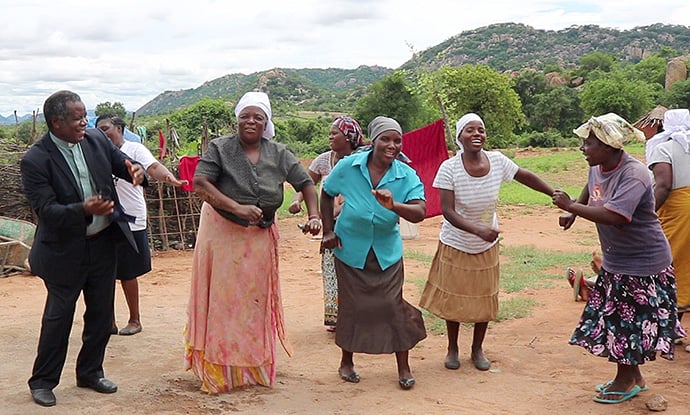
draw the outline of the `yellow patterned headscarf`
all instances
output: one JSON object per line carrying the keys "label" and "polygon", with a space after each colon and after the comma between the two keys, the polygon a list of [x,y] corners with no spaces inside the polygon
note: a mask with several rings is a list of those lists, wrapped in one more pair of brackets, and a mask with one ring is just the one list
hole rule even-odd
{"label": "yellow patterned headscarf", "polygon": [[592,117],[578,128],[573,130],[575,134],[584,139],[588,138],[592,131],[598,139],[605,144],[617,149],[622,149],[624,144],[634,140],[645,141],[644,133],[634,127],[624,119],[615,113],[610,113],[596,117]]}

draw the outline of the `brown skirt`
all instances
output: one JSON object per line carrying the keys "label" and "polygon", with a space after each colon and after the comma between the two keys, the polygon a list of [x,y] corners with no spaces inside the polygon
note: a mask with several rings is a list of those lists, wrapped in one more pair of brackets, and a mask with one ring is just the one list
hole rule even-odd
{"label": "brown skirt", "polygon": [[461,322],[487,322],[496,318],[498,310],[499,270],[499,249],[498,244],[479,254],[469,254],[439,242],[437,251],[430,267],[429,276],[420,301],[420,306],[445,320]]}
{"label": "brown skirt", "polygon": [[336,328],[336,344],[344,350],[351,352],[374,354],[384,354],[411,350],[419,341],[427,337],[421,312],[402,298],[402,290],[404,279],[404,269],[402,260],[385,270],[381,270],[374,252],[370,250],[363,269],[352,268],[335,257],[335,265],[338,282],[338,316]]}

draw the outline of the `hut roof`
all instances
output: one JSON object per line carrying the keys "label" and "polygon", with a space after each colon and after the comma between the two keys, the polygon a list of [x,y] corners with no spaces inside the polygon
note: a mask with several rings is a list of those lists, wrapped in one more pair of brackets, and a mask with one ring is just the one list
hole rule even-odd
{"label": "hut roof", "polygon": [[658,124],[663,123],[664,114],[667,110],[667,108],[661,105],[657,105],[657,106],[644,116],[634,123],[634,126],[641,129],[650,126],[654,126]]}

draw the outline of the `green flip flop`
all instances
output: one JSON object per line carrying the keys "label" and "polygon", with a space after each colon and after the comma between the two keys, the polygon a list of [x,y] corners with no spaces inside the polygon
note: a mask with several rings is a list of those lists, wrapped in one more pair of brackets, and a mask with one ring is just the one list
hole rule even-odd
{"label": "green flip flop", "polygon": [[636,384],[631,390],[627,392],[619,391],[611,391],[603,390],[599,393],[603,396],[618,396],[618,399],[607,399],[602,397],[596,396],[592,399],[596,402],[606,404],[616,404],[624,402],[636,396],[641,392],[641,388]]}
{"label": "green flip flop", "polygon": [[[596,392],[600,392],[603,390],[607,389],[614,381],[615,380],[609,380],[603,383],[595,385],[595,390]],[[643,392],[648,390],[648,386],[646,385],[639,387],[639,385],[637,386],[640,388],[640,392]]]}

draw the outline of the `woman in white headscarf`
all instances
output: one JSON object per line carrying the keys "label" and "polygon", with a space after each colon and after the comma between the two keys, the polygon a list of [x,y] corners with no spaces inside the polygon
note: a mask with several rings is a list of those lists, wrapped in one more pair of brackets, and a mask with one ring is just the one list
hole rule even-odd
{"label": "woman in white headscarf", "polygon": [[[654,177],[654,193],[656,202],[655,206],[661,222],[662,228],[670,243],[677,284],[677,300],[679,317],[681,321],[684,311],[690,311],[690,234],[690,172],[690,111],[686,109],[675,109],[664,112],[663,131],[657,134],[648,141],[646,145],[647,166],[652,170]],[[690,352],[690,346],[686,346],[686,351]]]}
{"label": "woman in white headscarf", "polygon": [[570,344],[581,346],[596,356],[604,357],[618,365],[615,378],[594,386],[597,393],[593,401],[606,404],[622,403],[649,388],[638,367],[648,361],[655,360],[657,350],[663,358],[673,359],[675,339],[684,337],[685,333],[677,318],[676,287],[670,247],[654,210],[655,204],[653,184],[646,167],[622,149],[628,141],[645,139],[643,133],[616,114],[610,113],[599,117],[593,117],[574,131],[583,141],[581,149],[590,167],[588,182],[576,201],[560,189],[554,192],[553,201],[558,207],[568,212],[559,218],[559,224],[568,230],[578,215],[596,224],[603,254],[603,262],[596,282],[590,293],[579,323],[570,340]]}
{"label": "woman in white headscarf", "polygon": [[498,312],[499,270],[499,257],[498,238],[500,233],[496,210],[501,183],[515,180],[548,196],[552,195],[554,189],[533,173],[520,167],[499,151],[485,151],[483,147],[487,136],[483,120],[477,114],[469,113],[461,117],[456,126],[456,142],[461,150],[455,156],[443,162],[437,173],[433,186],[440,189],[441,202],[444,219],[440,233],[437,251],[430,268],[428,279],[419,305],[447,321],[448,347],[444,365],[448,369],[454,370],[460,367],[458,340],[460,322],[475,323],[470,358],[478,370],[489,370],[491,363],[484,353],[483,344],[489,321],[494,320]]}
{"label": "woman in white headscarf", "polygon": [[309,216],[305,230],[316,235],[321,229],[315,188],[311,179],[296,157],[283,145],[270,140],[274,135],[270,103],[266,94],[259,92],[249,92],[241,98],[235,110],[238,122],[237,135],[219,137],[211,141],[207,150],[199,161],[194,178],[194,189],[204,201],[202,208],[193,261],[192,282],[185,333],[185,369],[191,369],[202,382],[201,389],[209,393],[225,392],[236,387],[257,384],[272,387],[276,374],[276,337],[280,340],[287,353],[292,354],[285,333],[278,275],[277,228],[274,222],[276,211],[283,203],[283,184],[286,180],[297,190],[303,193]]}

